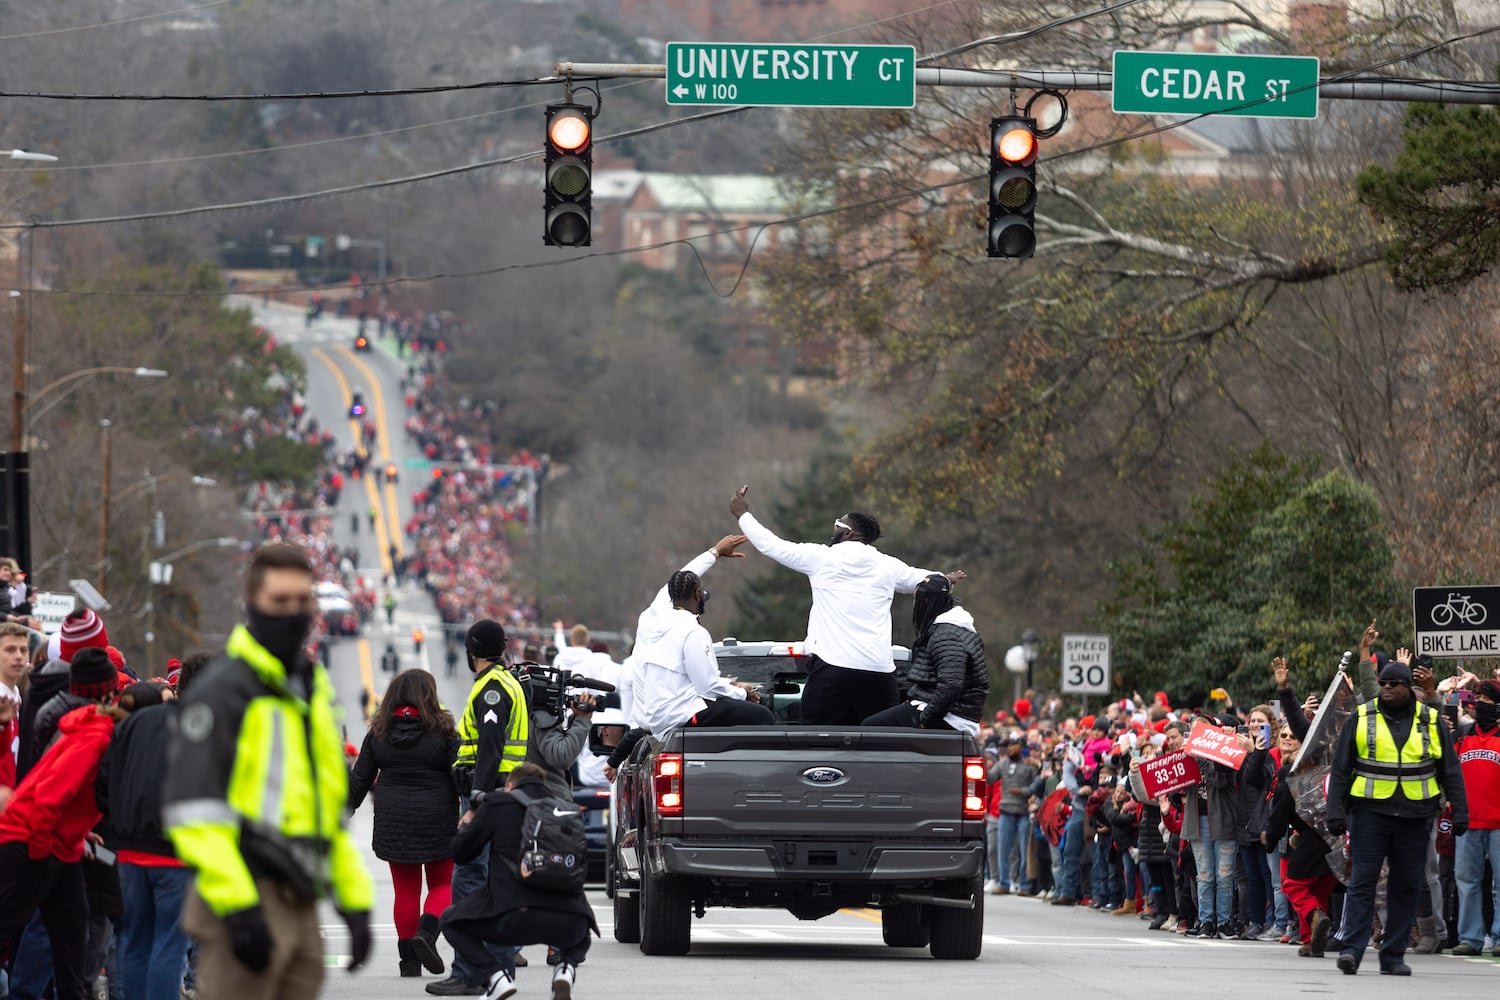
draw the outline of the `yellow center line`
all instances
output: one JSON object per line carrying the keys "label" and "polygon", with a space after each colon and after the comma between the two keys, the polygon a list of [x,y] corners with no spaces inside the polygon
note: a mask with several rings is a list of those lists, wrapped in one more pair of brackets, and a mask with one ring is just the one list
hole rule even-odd
{"label": "yellow center line", "polygon": [[[379,382],[374,373],[358,355],[347,348],[341,346],[337,349],[348,358],[366,377],[370,390],[377,425],[380,429],[378,443],[386,466],[393,462],[390,441],[395,429],[387,419],[384,395]],[[385,484],[385,492],[390,522],[389,534],[391,543],[395,545],[398,557],[404,554],[403,535],[397,495],[395,485],[387,478]]]}
{"label": "yellow center line", "polygon": [[[381,565],[387,575],[393,574],[394,568],[385,538],[386,534],[386,524],[380,509],[379,499],[373,480],[373,476],[367,470],[366,474],[360,477],[364,480],[371,510],[375,512],[376,545]],[[332,374],[339,385],[344,396],[345,409],[352,405],[352,390],[348,381],[339,367],[321,348],[313,348],[309,353],[325,365]],[[360,430],[358,421],[352,417],[348,420],[356,443],[360,440]]]}
{"label": "yellow center line", "polygon": [[373,708],[376,704],[376,693],[374,689],[372,658],[368,640],[360,639],[357,644],[357,651],[360,668],[362,684],[369,697],[369,705]]}
{"label": "yellow center line", "polygon": [[870,921],[878,924],[882,923],[882,919],[880,911],[867,908],[858,909],[848,908],[843,908],[838,912]]}

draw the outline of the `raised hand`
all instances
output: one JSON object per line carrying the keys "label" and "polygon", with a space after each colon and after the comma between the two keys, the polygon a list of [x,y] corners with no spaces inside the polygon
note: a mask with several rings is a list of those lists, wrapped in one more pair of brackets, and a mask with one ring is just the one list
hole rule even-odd
{"label": "raised hand", "polygon": [[1367,659],[1374,647],[1375,642],[1379,639],[1380,634],[1376,627],[1377,621],[1372,619],[1371,623],[1367,626],[1362,635],[1360,644],[1361,656],[1362,659]]}
{"label": "raised hand", "polygon": [[1271,664],[1274,679],[1278,690],[1285,690],[1289,688],[1289,670],[1285,660],[1282,656],[1275,657]]}
{"label": "raised hand", "polygon": [[719,558],[745,558],[745,554],[735,550],[748,542],[748,536],[741,534],[731,534],[723,537],[714,545],[713,549]]}

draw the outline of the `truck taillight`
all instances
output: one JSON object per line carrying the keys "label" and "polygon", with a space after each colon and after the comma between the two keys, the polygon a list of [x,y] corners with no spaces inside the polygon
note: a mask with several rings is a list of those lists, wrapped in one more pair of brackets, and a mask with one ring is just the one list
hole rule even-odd
{"label": "truck taillight", "polygon": [[680,817],[683,809],[682,755],[675,753],[663,753],[656,758],[653,782],[653,787],[658,815],[665,817]]}
{"label": "truck taillight", "polygon": [[987,787],[986,768],[982,757],[965,757],[964,765],[963,819],[981,820],[985,818]]}

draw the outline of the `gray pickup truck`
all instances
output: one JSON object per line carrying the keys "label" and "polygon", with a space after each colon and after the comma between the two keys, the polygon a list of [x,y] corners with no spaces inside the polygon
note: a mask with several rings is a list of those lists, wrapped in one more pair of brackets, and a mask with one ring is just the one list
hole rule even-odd
{"label": "gray pickup truck", "polygon": [[[795,722],[806,662],[798,645],[725,641],[715,647],[722,673],[759,685],[763,699],[783,721],[783,726],[677,730],[641,742],[617,776],[607,871],[617,939],[656,956],[686,954],[691,948],[691,918],[711,906],[783,908],[801,919],[817,920],[848,906],[879,908],[886,945],[929,949],[935,958],[974,959],[981,952],[984,908],[981,890],[986,768],[971,739],[959,733],[921,730],[800,727]],[[908,651],[897,648],[898,671],[904,667]]]}

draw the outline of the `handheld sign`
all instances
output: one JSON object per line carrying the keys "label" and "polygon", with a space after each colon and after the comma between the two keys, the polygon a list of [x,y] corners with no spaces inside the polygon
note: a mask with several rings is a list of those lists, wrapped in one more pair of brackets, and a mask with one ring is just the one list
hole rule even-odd
{"label": "handheld sign", "polygon": [[73,611],[76,603],[74,594],[41,592],[33,596],[32,613],[42,624],[43,631],[49,634],[56,632],[60,629],[67,615]]}
{"label": "handheld sign", "polygon": [[1248,753],[1239,744],[1235,734],[1226,734],[1219,728],[1204,722],[1199,722],[1194,725],[1185,745],[1186,752],[1196,757],[1212,761],[1237,770],[1243,766]]}
{"label": "handheld sign", "polygon": [[1142,762],[1139,769],[1145,794],[1152,799],[1198,784],[1201,776],[1196,761],[1185,751],[1177,751]]}

